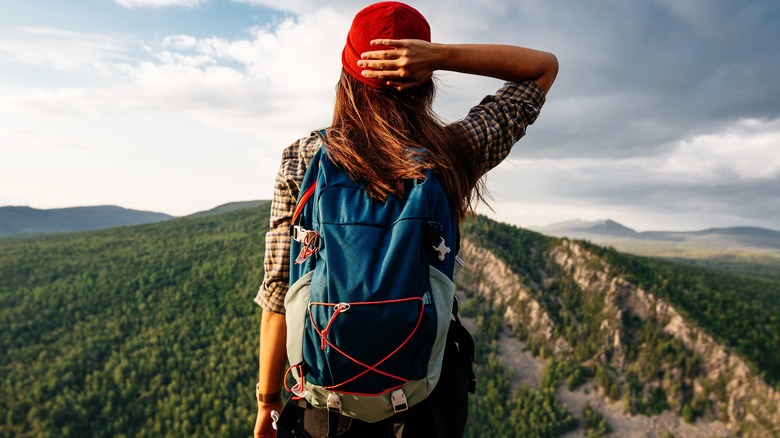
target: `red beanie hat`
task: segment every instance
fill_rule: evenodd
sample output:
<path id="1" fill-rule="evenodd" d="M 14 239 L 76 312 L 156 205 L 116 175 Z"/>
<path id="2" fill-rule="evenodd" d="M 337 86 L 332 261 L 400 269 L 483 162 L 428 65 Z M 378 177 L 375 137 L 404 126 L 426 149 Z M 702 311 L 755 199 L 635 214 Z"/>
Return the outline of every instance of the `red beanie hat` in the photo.
<path id="1" fill-rule="evenodd" d="M 383 46 L 371 46 L 370 41 L 376 39 L 419 39 L 431 42 L 430 26 L 420 12 L 408 5 L 398 2 L 389 1 L 372 4 L 357 13 L 352 23 L 342 55 L 342 64 L 345 70 L 354 78 L 372 87 L 382 89 L 392 89 L 383 81 L 378 79 L 364 77 L 361 73 L 365 68 L 358 67 L 357 63 L 362 53 L 370 51 L 391 49 L 391 47 Z"/>

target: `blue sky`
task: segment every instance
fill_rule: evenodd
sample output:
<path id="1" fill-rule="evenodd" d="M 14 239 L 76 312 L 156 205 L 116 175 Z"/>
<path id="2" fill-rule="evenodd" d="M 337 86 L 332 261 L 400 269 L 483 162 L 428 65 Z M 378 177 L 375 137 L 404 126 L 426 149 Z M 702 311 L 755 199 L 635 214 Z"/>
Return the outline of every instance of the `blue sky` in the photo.
<path id="1" fill-rule="evenodd" d="M 153 38 L 158 35 L 185 34 L 201 37 L 217 35 L 238 37 L 244 35 L 248 28 L 268 22 L 275 12 L 269 8 L 225 1 L 221 2 L 170 2 L 170 6 L 165 7 L 166 2 L 156 2 L 161 6 L 151 7 L 155 2 L 148 2 L 146 7 L 142 1 L 136 6 L 130 6 L 134 2 L 126 2 L 99 0 L 77 0 L 66 2 L 55 0 L 15 1 L 4 1 L 4 13 L 0 18 L 0 23 L 5 27 L 21 26 L 28 27 L 47 27 L 67 29 L 86 33 L 129 34 L 144 38 Z"/>
<path id="2" fill-rule="evenodd" d="M 68 2 L 49 0 L 4 0 L 0 12 L 0 205 L 27 205 L 38 208 L 112 204 L 182 216 L 232 201 L 269 198 L 282 147 L 310 131 L 328 125 L 342 46 L 353 14 L 369 2 L 345 0 L 84 0 Z M 613 219 L 639 230 L 690 229 L 751 224 L 780 230 L 780 51 L 780 5 L 776 1 L 678 0 L 621 1 L 460 0 L 412 3 L 430 20 L 435 42 L 491 42 L 523 45 L 554 52 L 562 68 L 540 118 L 503 164 L 489 174 L 493 211 L 481 210 L 497 219 L 527 227 L 574 219 Z M 482 97 L 500 87 L 499 81 L 441 72 L 436 110 L 447 120 L 456 120 Z"/>

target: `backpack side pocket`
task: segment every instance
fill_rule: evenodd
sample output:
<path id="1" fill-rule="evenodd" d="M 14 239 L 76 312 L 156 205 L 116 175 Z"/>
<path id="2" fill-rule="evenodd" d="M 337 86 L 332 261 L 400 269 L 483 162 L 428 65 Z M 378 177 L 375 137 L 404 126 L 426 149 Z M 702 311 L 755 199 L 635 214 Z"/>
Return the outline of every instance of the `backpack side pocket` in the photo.
<path id="1" fill-rule="evenodd" d="M 285 306 L 287 331 L 286 344 L 288 360 L 291 365 L 295 365 L 303 362 L 303 337 L 305 321 L 310 300 L 310 290 L 313 271 L 310 271 L 295 282 L 289 289 L 285 298 Z"/>

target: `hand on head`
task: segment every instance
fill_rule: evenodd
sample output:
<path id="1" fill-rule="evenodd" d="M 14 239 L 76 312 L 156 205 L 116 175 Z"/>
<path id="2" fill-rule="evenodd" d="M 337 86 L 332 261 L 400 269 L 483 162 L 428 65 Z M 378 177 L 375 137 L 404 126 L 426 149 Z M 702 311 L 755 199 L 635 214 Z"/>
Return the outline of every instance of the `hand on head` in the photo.
<path id="1" fill-rule="evenodd" d="M 405 39 L 396 40 L 392 39 L 376 39 L 371 41 L 371 46 L 377 46 L 378 50 L 364 52 L 356 63 L 362 70 L 361 74 L 365 77 L 378 79 L 386 81 L 387 85 L 401 91 L 413 88 L 430 79 L 433 69 L 434 53 L 433 48 L 434 44 L 423 40 Z"/>

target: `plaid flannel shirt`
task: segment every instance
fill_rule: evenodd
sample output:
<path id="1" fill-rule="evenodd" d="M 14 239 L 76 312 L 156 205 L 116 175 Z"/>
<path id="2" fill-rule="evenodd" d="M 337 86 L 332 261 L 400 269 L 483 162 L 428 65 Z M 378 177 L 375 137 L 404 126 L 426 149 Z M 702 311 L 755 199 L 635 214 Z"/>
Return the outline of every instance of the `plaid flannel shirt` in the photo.
<path id="1" fill-rule="evenodd" d="M 284 314 L 284 299 L 289 286 L 291 221 L 306 168 L 322 143 L 316 132 L 298 140 L 284 149 L 281 164 L 276 179 L 270 217 L 270 228 L 265 237 L 264 280 L 254 301 L 267 311 Z M 532 81 L 518 83 L 507 83 L 494 95 L 485 97 L 480 104 L 472 108 L 464 119 L 453 123 L 464 126 L 474 147 L 482 150 L 484 155 L 483 174 L 501 163 L 509 153 L 516 142 L 525 135 L 526 128 L 535 121 L 545 100 L 545 93 Z"/>

